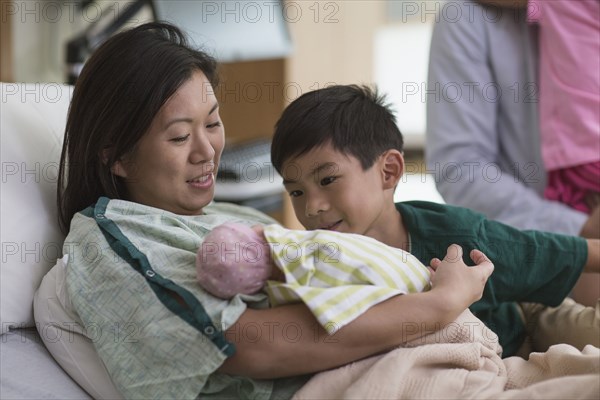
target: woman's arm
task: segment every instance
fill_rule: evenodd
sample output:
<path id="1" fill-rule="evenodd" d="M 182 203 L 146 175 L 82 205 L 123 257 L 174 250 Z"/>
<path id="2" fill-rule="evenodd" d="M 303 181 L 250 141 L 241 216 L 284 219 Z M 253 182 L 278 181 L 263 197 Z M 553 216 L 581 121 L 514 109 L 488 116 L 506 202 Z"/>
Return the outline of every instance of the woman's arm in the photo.
<path id="1" fill-rule="evenodd" d="M 341 329 L 334 336 L 329 336 L 306 307 L 302 303 L 263 310 L 246 310 L 237 322 L 226 333 L 227 338 L 237 346 L 236 354 L 228 359 L 220 368 L 218 372 L 246 376 L 257 379 L 268 379 L 312 373 L 335 367 L 388 350 L 408 341 L 440 329 L 452 321 L 471 304 L 480 298 L 486 281 L 493 269 L 492 263 L 480 253 L 473 257 L 477 267 L 467 267 L 460 258 L 446 258 L 432 266 L 435 270 L 432 279 L 432 290 L 427 292 L 397 296 L 378 304 Z"/>
<path id="2" fill-rule="evenodd" d="M 304 304 L 288 305 L 265 310 L 247 310 L 233 327 L 227 331 L 226 337 L 235 344 L 237 350 L 235 355 L 229 358 L 221 367 L 219 372 L 246 376 L 257 379 L 268 379 L 312 373 L 338 366 L 388 350 L 409 340 L 439 329 L 453 320 L 461 313 L 457 310 L 443 310 L 441 298 L 435 296 L 434 291 L 424 293 L 396 296 L 373 307 L 330 337 Z M 428 332 L 421 328 L 426 325 Z"/>

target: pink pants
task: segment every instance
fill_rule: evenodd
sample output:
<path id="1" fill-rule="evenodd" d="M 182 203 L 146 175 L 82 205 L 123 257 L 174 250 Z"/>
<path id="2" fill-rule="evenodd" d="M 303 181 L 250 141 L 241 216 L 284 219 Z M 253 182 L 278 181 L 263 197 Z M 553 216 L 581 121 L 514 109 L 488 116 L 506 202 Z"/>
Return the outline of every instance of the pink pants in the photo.
<path id="1" fill-rule="evenodd" d="M 575 209 L 588 213 L 591 212 L 585 200 L 585 196 L 590 192 L 600 193 L 600 162 L 593 162 L 595 163 L 583 164 L 568 168 L 550 171 L 548 174 L 548 184 L 544 194 L 547 199 L 561 202 L 570 206 Z"/>

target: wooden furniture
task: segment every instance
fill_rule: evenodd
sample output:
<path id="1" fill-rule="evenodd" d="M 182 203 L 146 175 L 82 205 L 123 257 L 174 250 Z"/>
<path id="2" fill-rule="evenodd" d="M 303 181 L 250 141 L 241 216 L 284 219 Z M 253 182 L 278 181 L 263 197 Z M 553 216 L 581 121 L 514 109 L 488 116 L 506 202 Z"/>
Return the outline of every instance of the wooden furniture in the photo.
<path id="1" fill-rule="evenodd" d="M 220 69 L 221 82 L 216 92 L 220 103 L 220 114 L 226 128 L 227 140 L 234 142 L 259 138 L 268 138 L 272 136 L 275 124 L 285 106 L 283 93 L 284 77 L 284 59 L 228 63 L 222 63 Z"/>
<path id="2" fill-rule="evenodd" d="M 225 126 L 227 143 L 236 143 L 259 138 L 270 138 L 273 134 L 275 125 L 286 105 L 286 90 L 287 86 L 285 75 L 286 59 L 274 59 L 268 60 L 228 63 L 221 63 L 220 72 L 221 81 L 216 93 L 220 103 L 220 115 Z M 268 213 L 287 227 L 300 228 L 300 224 L 296 220 L 287 195 L 282 188 L 282 204 L 281 208 Z"/>
<path id="3" fill-rule="evenodd" d="M 13 82 L 12 64 L 13 62 L 12 47 L 12 19 L 13 17 L 11 12 L 13 4 L 11 4 L 11 0 L 0 0 L 0 81 L 5 82 Z"/>

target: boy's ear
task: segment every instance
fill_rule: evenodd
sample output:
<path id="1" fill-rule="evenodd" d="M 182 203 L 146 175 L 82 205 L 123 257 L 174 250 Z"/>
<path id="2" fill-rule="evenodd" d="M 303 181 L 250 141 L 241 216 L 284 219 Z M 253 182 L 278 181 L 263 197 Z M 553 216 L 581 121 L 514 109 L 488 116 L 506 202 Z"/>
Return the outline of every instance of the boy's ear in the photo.
<path id="1" fill-rule="evenodd" d="M 381 168 L 383 179 L 384 189 L 395 189 L 403 174 L 404 170 L 404 161 L 402 153 L 395 149 L 389 149 L 381 157 Z"/>
<path id="2" fill-rule="evenodd" d="M 123 160 L 119 159 L 110 166 L 110 170 L 112 174 L 125 178 L 127 177 L 127 172 L 123 165 Z M 103 164 L 107 165 L 109 161 L 112 149 L 111 147 L 105 147 L 101 152 L 100 156 Z"/>

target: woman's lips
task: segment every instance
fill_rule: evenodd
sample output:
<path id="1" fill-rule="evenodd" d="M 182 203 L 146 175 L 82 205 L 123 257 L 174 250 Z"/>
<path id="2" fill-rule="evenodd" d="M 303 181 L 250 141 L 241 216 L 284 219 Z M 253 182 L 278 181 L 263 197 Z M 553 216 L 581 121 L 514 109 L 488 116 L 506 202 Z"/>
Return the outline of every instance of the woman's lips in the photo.
<path id="1" fill-rule="evenodd" d="M 187 183 L 191 185 L 192 187 L 200 189 L 205 189 L 209 188 L 213 185 L 214 181 L 214 174 L 210 173 L 187 181 Z"/>

